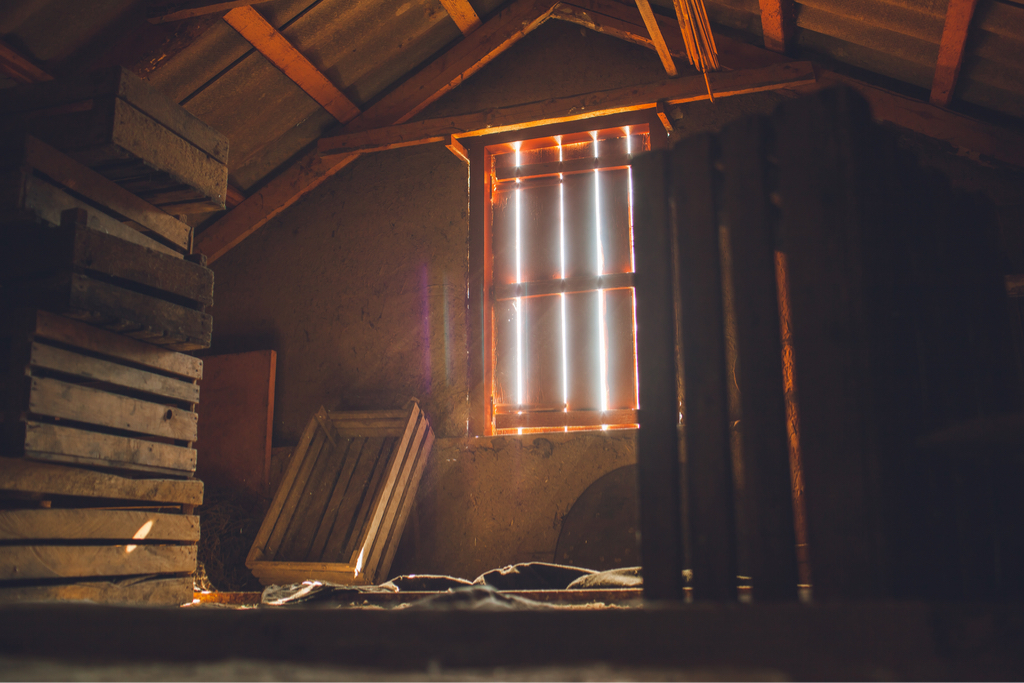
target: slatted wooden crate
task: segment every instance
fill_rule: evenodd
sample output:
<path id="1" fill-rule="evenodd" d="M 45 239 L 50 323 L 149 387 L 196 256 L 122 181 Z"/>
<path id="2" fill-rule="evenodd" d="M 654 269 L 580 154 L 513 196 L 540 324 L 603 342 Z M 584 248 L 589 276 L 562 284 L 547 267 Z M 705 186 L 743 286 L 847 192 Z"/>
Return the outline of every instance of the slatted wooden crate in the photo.
<path id="1" fill-rule="evenodd" d="M 164 479 L 132 479 L 109 473 L 0 456 L 0 582 L 0 601 L 87 599 L 98 602 L 120 602 L 177 605 L 191 602 L 200 521 L 191 511 L 202 502 L 203 486 L 198 480 Z"/>
<path id="2" fill-rule="evenodd" d="M 425 415 L 414 400 L 407 409 L 386 411 L 337 412 L 321 409 L 308 423 L 245 563 L 264 585 L 316 579 L 345 584 L 373 584 L 385 580 L 413 501 L 434 437 Z"/>
<path id="3" fill-rule="evenodd" d="M 188 476 L 195 470 L 196 453 L 192 446 L 197 437 L 198 380 L 202 373 L 202 360 L 140 342 L 40 310 L 11 312 L 9 332 L 5 342 L 9 371 L 1 376 L 4 401 L 2 455 L 27 459 L 95 466 L 141 473 Z"/>
<path id="4" fill-rule="evenodd" d="M 176 214 L 224 209 L 226 196 L 228 140 L 125 68 L 115 67 L 68 80 L 60 80 L 18 86 L 7 90 L 0 104 L 0 135 L 31 133 L 151 203 Z"/>

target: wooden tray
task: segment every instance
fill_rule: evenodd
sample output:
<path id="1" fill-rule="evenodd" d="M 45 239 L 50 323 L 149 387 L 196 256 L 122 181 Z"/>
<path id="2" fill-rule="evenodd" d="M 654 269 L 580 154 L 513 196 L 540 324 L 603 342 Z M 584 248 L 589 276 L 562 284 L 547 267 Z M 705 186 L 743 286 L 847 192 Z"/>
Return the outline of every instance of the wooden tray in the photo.
<path id="1" fill-rule="evenodd" d="M 226 206 L 228 140 L 150 85 L 121 66 L 92 73 L 73 80 L 61 80 L 17 86 L 7 90 L 0 104 L 0 134 L 11 135 L 31 133 L 149 202 L 176 214 L 218 210 Z"/>
<path id="2" fill-rule="evenodd" d="M 375 584 L 386 579 L 435 436 L 417 402 L 413 401 L 403 410 L 352 412 L 319 411 L 308 423 L 245 563 L 264 585 L 298 582 L 313 579 L 345 584 Z"/>
<path id="3" fill-rule="evenodd" d="M 202 376 L 202 361 L 42 311 L 20 311 L 11 316 L 10 336 L 6 340 L 9 371 L 0 375 L 0 387 L 4 389 L 2 455 L 27 459 L 95 466 L 143 473 L 188 476 L 195 470 L 196 453 L 191 444 L 197 437 L 197 415 L 194 409 L 199 400 L 199 389 L 195 382 Z"/>

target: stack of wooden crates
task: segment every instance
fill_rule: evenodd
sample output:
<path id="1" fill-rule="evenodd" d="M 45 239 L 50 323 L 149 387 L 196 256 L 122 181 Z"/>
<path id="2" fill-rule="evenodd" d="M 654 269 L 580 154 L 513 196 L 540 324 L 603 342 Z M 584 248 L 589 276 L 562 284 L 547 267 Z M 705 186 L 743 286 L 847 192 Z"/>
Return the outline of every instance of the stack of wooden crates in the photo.
<path id="1" fill-rule="evenodd" d="M 184 353 L 210 347 L 213 276 L 202 257 L 191 255 L 193 229 L 175 215 L 225 206 L 227 140 L 132 74 L 118 67 L 71 82 L 51 82 L 8 89 L 0 106 L 0 412 L 0 601 L 62 599 L 180 605 L 191 601 L 200 523 L 193 509 L 203 501 L 203 483 L 195 479 L 197 420 L 202 361 Z"/>

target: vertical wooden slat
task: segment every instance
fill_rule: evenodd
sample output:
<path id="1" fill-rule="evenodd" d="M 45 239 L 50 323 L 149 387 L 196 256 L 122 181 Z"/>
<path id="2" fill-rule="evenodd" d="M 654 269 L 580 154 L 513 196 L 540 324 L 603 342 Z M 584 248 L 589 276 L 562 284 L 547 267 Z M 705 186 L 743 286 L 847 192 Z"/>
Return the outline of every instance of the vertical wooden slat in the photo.
<path id="1" fill-rule="evenodd" d="M 550 183 L 524 188 L 521 192 L 521 239 L 522 281 L 526 282 L 539 280 L 558 279 L 560 271 L 559 231 L 559 187 L 556 179 L 551 179 Z M 514 220 L 514 206 L 511 211 Z M 512 198 L 509 204 L 515 204 Z M 514 261 L 511 270 L 514 272 Z"/>
<path id="2" fill-rule="evenodd" d="M 597 275 L 596 224 L 595 189 L 594 172 L 566 175 L 563 181 L 564 190 L 566 261 L 566 278 Z"/>
<path id="3" fill-rule="evenodd" d="M 525 308 L 524 333 L 526 344 L 526 361 L 524 369 L 526 373 L 526 404 L 531 405 L 540 405 L 563 404 L 562 379 L 562 329 L 560 295 L 550 295 L 524 299 Z"/>
<path id="4" fill-rule="evenodd" d="M 629 224 L 629 190 L 628 183 L 629 171 L 625 169 L 601 171 L 601 212 L 604 258 L 605 263 L 604 274 L 630 272 L 632 266 Z"/>
<path id="5" fill-rule="evenodd" d="M 349 558 L 342 550 L 350 541 L 350 537 L 359 530 L 354 519 L 359 513 L 365 498 L 365 493 L 373 478 L 373 474 L 380 465 L 379 461 L 383 453 L 383 448 L 388 439 L 383 437 L 355 438 L 350 458 L 356 462 L 351 478 L 346 484 L 336 516 L 335 521 L 328 535 L 319 559 L 325 562 L 347 562 Z"/>
<path id="6" fill-rule="evenodd" d="M 678 416 L 672 263 L 672 245 L 668 190 L 669 156 L 664 152 L 654 152 L 635 159 L 634 178 L 636 185 L 635 222 L 637 335 L 640 384 L 639 430 L 637 437 L 638 497 L 640 504 L 641 550 L 645 600 L 682 600 L 682 552 Z"/>
<path id="7" fill-rule="evenodd" d="M 339 459 L 340 469 L 336 477 L 331 482 L 330 497 L 325 506 L 323 518 L 317 528 L 304 558 L 308 561 L 318 561 L 322 556 L 328 539 L 336 524 L 339 520 L 339 512 L 350 484 L 365 438 L 357 437 L 345 437 L 344 457 Z"/>
<path id="8" fill-rule="evenodd" d="M 597 291 L 566 294 L 566 300 L 568 353 L 568 385 L 569 393 L 568 402 L 570 410 L 593 410 L 600 409 L 601 383 L 600 358 L 598 327 L 600 298 Z"/>
<path id="9" fill-rule="evenodd" d="M 400 442 L 399 438 L 389 437 L 380 442 L 374 442 L 374 450 L 366 456 L 373 458 L 374 464 L 371 475 L 358 496 L 358 513 L 353 521 L 352 528 L 338 557 L 340 561 L 356 564 L 358 557 L 357 553 L 373 531 L 368 523 L 370 513 L 377 508 L 379 499 L 387 488 L 386 478 L 391 470 L 391 464 Z"/>
<path id="10" fill-rule="evenodd" d="M 701 135 L 684 140 L 674 148 L 672 156 L 672 192 L 679 243 L 679 273 L 681 297 L 683 370 L 686 418 L 684 434 L 687 458 L 687 500 L 693 545 L 693 593 L 695 599 L 732 600 L 736 598 L 736 559 L 733 488 L 726 381 L 725 348 L 718 223 L 714 195 L 714 165 L 711 136 Z"/>
<path id="11" fill-rule="evenodd" d="M 330 528 L 333 524 L 336 508 L 331 508 L 328 504 L 338 486 L 341 477 L 347 468 L 353 440 L 351 437 L 338 437 L 337 444 L 325 450 L 322 459 L 324 464 L 312 473 L 304 508 L 300 513 L 302 522 L 293 535 L 288 551 L 282 550 L 281 558 L 299 561 L 308 559 L 311 548 L 322 527 Z"/>
<path id="12" fill-rule="evenodd" d="M 324 446 L 328 443 L 322 429 L 318 427 L 308 449 L 302 454 L 296 452 L 292 459 L 302 459 L 298 461 L 298 467 L 289 492 L 278 516 L 273 530 L 266 544 L 265 559 L 272 560 L 276 558 L 278 552 L 286 538 L 286 534 L 294 517 L 296 508 L 302 498 L 302 491 L 309 479 L 310 474 Z"/>
<path id="13" fill-rule="evenodd" d="M 628 289 L 608 290 L 605 295 L 606 305 L 605 317 L 607 332 L 608 380 L 609 390 L 609 409 L 631 409 L 636 407 L 635 373 L 635 357 L 633 319 L 633 289 Z"/>
<path id="14" fill-rule="evenodd" d="M 797 569 L 789 456 L 787 441 L 781 345 L 775 269 L 775 244 L 766 177 L 765 123 L 762 119 L 746 118 L 727 127 L 721 135 L 724 176 L 723 197 L 726 213 L 733 309 L 736 322 L 735 333 L 740 403 L 741 458 L 744 475 L 743 490 L 749 513 L 740 535 L 749 559 L 755 600 L 795 600 L 797 596 Z"/>
<path id="15" fill-rule="evenodd" d="M 469 351 L 469 434 L 485 436 L 492 434 L 492 376 L 493 364 L 491 313 L 489 294 L 492 283 L 492 251 L 490 223 L 490 185 L 486 172 L 472 172 L 470 176 L 470 229 L 474 239 L 470 241 L 468 289 L 469 302 L 467 320 L 467 339 L 478 346 Z M 470 149 L 471 168 L 484 170 L 490 162 L 490 156 L 482 145 L 472 145 Z"/>

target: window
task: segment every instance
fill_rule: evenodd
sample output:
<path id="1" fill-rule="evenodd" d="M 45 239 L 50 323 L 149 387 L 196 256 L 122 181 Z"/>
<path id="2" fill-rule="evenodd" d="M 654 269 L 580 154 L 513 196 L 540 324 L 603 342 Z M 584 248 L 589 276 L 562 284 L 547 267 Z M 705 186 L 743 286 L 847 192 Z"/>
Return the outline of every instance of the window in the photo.
<path id="1" fill-rule="evenodd" d="M 577 122 L 571 129 L 550 127 L 482 139 L 471 148 L 471 213 L 474 227 L 471 245 L 471 333 L 479 345 L 473 366 L 471 433 L 491 434 L 635 427 L 637 403 L 631 157 L 651 147 L 649 119 L 635 115 Z"/>

